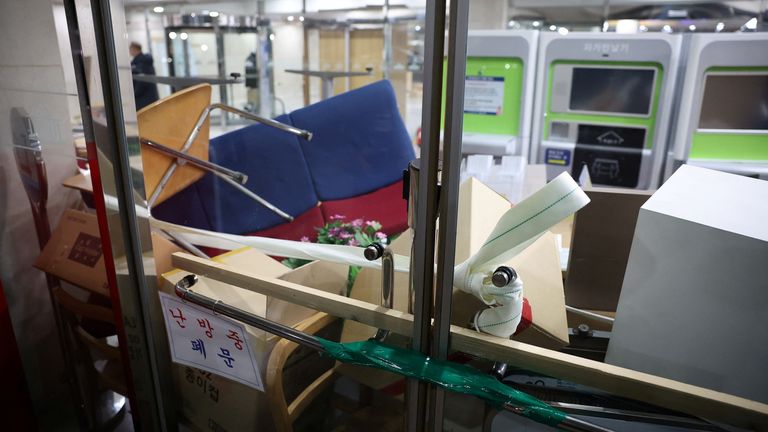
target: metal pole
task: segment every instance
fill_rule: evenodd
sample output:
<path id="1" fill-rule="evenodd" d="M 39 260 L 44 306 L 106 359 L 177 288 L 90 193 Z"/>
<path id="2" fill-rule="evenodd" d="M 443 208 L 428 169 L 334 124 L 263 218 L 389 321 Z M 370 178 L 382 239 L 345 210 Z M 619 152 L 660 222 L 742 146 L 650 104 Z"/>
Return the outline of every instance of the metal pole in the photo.
<path id="1" fill-rule="evenodd" d="M 289 340 L 298 344 L 312 348 L 322 352 L 326 351 L 324 346 L 318 342 L 316 338 L 308 334 L 253 314 L 238 308 L 225 304 L 219 300 L 215 300 L 203 295 L 196 293 L 190 289 L 198 280 L 197 275 L 191 274 L 184 277 L 176 283 L 174 288 L 176 295 L 182 299 L 211 309 L 213 313 L 226 316 Z"/>
<path id="2" fill-rule="evenodd" d="M 321 100 L 325 100 L 332 96 L 333 96 L 334 92 L 333 77 L 321 77 L 321 85 L 322 83 L 321 92 Z"/>
<path id="3" fill-rule="evenodd" d="M 469 0 L 451 0 L 450 4 L 445 112 L 445 122 L 441 184 L 439 204 L 439 234 L 438 238 L 433 340 L 432 357 L 441 360 L 446 360 L 449 348 L 450 323 L 454 273 L 455 250 L 458 212 L 458 197 L 461 157 L 463 122 L 464 91 L 465 85 Z M 443 430 L 444 405 L 445 390 L 436 388 L 430 396 L 429 418 L 432 423 L 432 431 L 439 432 Z"/>
<path id="4" fill-rule="evenodd" d="M 188 154 L 149 140 L 144 139 L 140 139 L 141 144 L 145 145 L 155 150 L 177 159 L 182 159 L 183 161 L 206 171 L 216 173 L 219 175 L 225 176 L 241 184 L 246 184 L 248 177 L 246 174 L 215 164 L 209 161 L 197 158 Z"/>
<path id="5" fill-rule="evenodd" d="M 309 38 L 307 22 L 306 20 L 301 23 L 302 29 L 303 44 L 302 61 L 302 70 L 309 70 Z M 306 73 L 303 77 L 303 88 L 304 104 L 305 106 L 310 104 L 310 78 Z M 302 15 L 306 16 L 306 0 L 302 0 L 302 6 L 301 11 Z"/>
<path id="6" fill-rule="evenodd" d="M 151 39 L 151 35 L 149 27 L 149 8 L 145 8 L 144 11 L 145 30 L 146 34 L 147 48 L 148 52 L 153 58 L 154 59 L 152 46 Z"/>
<path id="7" fill-rule="evenodd" d="M 214 19 L 213 26 L 217 49 L 217 70 L 220 78 L 226 77 L 225 55 L 224 36 L 218 23 L 218 19 Z M 220 97 L 220 103 L 227 105 L 229 104 L 229 100 L 227 90 L 227 86 L 223 85 L 219 87 Z M 223 127 L 227 126 L 228 122 L 228 114 L 222 111 L 220 119 L 220 125 Z"/>
<path id="8" fill-rule="evenodd" d="M 389 0 L 384 0 L 383 11 L 383 43 L 384 47 L 383 70 L 383 78 L 388 80 L 391 79 L 392 55 L 393 50 L 392 39 L 392 25 L 389 16 L 390 7 Z"/>
<path id="9" fill-rule="evenodd" d="M 430 351 L 430 323 L 432 314 L 433 298 L 435 236 L 438 194 L 438 181 L 443 59 L 446 5 L 445 0 L 427 0 L 426 11 L 426 19 L 424 77 L 422 111 L 422 144 L 418 190 L 419 198 L 415 205 L 417 210 L 413 253 L 412 282 L 415 295 L 414 308 L 413 349 L 428 355 Z M 407 406 L 406 430 L 423 432 L 426 410 L 426 385 L 416 380 L 409 380 L 406 394 Z"/>
<path id="10" fill-rule="evenodd" d="M 345 66 L 345 72 L 351 72 L 350 53 L 350 28 L 348 25 L 344 27 L 344 44 Z M 345 78 L 345 91 L 350 91 L 351 79 L 348 75 Z"/>
<path id="11" fill-rule="evenodd" d="M 131 401 L 134 425 L 141 430 L 165 431 L 177 428 L 175 398 L 169 362 L 161 360 L 167 358 L 168 345 L 164 338 L 165 331 L 161 316 L 154 315 L 160 308 L 155 286 L 150 290 L 147 284 L 155 277 L 145 277 L 142 259 L 142 239 L 149 241 L 149 222 L 138 220 L 135 210 L 134 192 L 143 195 L 142 187 L 135 190 L 129 160 L 130 147 L 125 127 L 127 115 L 123 110 L 120 76 L 121 67 L 116 50 L 125 48 L 120 37 L 124 21 L 122 0 L 90 0 L 97 57 L 95 64 L 102 86 L 106 128 L 104 136 L 95 140 L 98 155 L 107 159 L 107 163 L 98 165 L 100 185 L 117 197 L 121 211 L 113 214 L 114 218 L 100 218 L 100 224 L 108 220 L 109 235 L 122 240 L 122 248 L 113 243 L 109 256 L 125 254 L 126 263 L 119 282 L 115 283 L 117 292 L 112 292 L 113 307 L 118 310 L 122 319 L 118 323 L 121 348 L 131 382 L 130 388 L 136 395 Z M 114 262 L 107 263 L 108 275 L 115 279 Z M 83 122 L 92 125 L 89 109 Z M 97 198 L 103 210 L 103 196 Z M 135 119 L 132 109 L 128 116 Z"/>

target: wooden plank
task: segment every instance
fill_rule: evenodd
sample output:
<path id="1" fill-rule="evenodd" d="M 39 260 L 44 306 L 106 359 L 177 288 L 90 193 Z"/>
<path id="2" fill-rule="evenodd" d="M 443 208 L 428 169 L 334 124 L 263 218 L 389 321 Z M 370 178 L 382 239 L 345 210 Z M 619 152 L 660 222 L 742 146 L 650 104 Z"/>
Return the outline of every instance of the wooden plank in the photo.
<path id="1" fill-rule="evenodd" d="M 245 289 L 328 313 L 332 315 L 365 323 L 378 328 L 386 328 L 404 335 L 410 335 L 412 324 L 413 316 L 407 313 L 389 309 L 379 306 L 290 282 L 268 277 L 263 277 L 247 272 L 235 270 L 230 266 L 184 253 L 174 253 L 172 257 L 172 263 L 177 268 Z"/>
<path id="2" fill-rule="evenodd" d="M 75 175 L 64 180 L 62 183 L 63 186 L 77 190 L 83 192 L 93 193 L 93 188 L 91 179 L 90 174 L 83 174 L 79 173 Z"/>
<path id="3" fill-rule="evenodd" d="M 456 326 L 451 326 L 451 345 L 452 349 L 496 361 L 500 361 L 537 372 L 589 386 L 619 395 L 708 419 L 755 430 L 768 431 L 768 405 L 731 395 L 628 369 L 593 361 L 511 340 L 499 338 Z M 183 253 L 174 253 L 173 263 L 176 267 L 247 289 L 299 304 L 343 318 L 358 321 L 375 327 L 388 329 L 406 336 L 411 335 L 413 315 L 391 310 L 362 301 L 328 293 L 296 284 L 237 271 L 228 266 Z"/>
<path id="4" fill-rule="evenodd" d="M 476 355 L 492 360 L 499 361 L 547 375 L 589 386 L 615 394 L 708 419 L 755 430 L 768 430 L 768 405 L 739 397 L 640 372 L 518 342 L 481 334 L 473 330 L 452 326 L 451 331 L 451 345 L 452 349 Z"/>
<path id="5" fill-rule="evenodd" d="M 200 115 L 211 102 L 211 86 L 207 84 L 200 84 L 175 93 L 143 108 L 137 113 L 138 127 L 140 137 L 179 151 L 192 131 Z M 142 145 L 141 152 L 145 183 L 146 196 L 150 197 L 159 183 L 161 178 L 174 161 L 171 157 Z M 155 203 L 155 206 L 198 180 L 206 173 L 188 163 L 178 168 Z M 209 128 L 209 117 L 203 124 L 198 135 L 187 153 L 202 160 L 208 160 Z"/>

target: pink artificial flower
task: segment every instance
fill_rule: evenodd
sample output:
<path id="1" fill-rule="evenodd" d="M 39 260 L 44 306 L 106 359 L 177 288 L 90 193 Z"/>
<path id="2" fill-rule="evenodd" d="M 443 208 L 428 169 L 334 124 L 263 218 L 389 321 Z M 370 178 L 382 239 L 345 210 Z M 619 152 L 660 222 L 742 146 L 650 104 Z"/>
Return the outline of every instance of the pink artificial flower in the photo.
<path id="1" fill-rule="evenodd" d="M 358 218 L 358 219 L 353 220 L 351 223 L 352 226 L 356 228 L 361 228 L 363 224 L 363 219 Z"/>
<path id="2" fill-rule="evenodd" d="M 376 221 L 367 221 L 364 223 L 368 226 L 371 226 L 378 225 L 380 224 Z"/>
<path id="3" fill-rule="evenodd" d="M 343 231 L 339 233 L 339 237 L 342 239 L 347 239 L 353 237 L 353 235 L 346 231 Z"/>
<path id="4" fill-rule="evenodd" d="M 354 238 L 351 238 L 348 242 L 347 244 L 350 246 L 359 246 L 359 245 L 358 241 Z"/>
<path id="5" fill-rule="evenodd" d="M 302 242 L 310 242 L 310 241 L 309 237 L 305 236 L 302 236 L 300 240 Z"/>
<path id="6" fill-rule="evenodd" d="M 337 214 L 330 217 L 331 220 L 342 220 L 346 217 L 343 215 L 342 215 Z"/>
<path id="7" fill-rule="evenodd" d="M 386 239 L 387 237 L 388 236 L 384 233 L 379 231 L 375 233 L 376 238 L 381 239 Z"/>

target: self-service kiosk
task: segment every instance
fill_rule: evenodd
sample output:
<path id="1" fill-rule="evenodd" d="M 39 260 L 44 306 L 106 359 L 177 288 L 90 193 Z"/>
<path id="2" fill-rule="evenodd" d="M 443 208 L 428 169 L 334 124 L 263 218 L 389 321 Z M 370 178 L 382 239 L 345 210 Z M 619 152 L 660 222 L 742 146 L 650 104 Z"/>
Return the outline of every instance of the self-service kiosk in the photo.
<path id="1" fill-rule="evenodd" d="M 668 132 L 681 39 L 679 35 L 655 34 L 576 33 L 565 34 L 545 33 L 540 36 L 531 162 L 546 163 L 549 179 L 567 170 L 577 177 L 586 166 L 593 184 L 642 189 L 657 188 L 665 155 Z"/>
<path id="2" fill-rule="evenodd" d="M 699 34 L 691 36 L 688 46 L 688 60 L 681 84 L 683 87 L 673 142 L 665 169 L 667 178 L 683 163 L 768 179 L 768 33 L 732 33 L 728 34 Z"/>
<path id="3" fill-rule="evenodd" d="M 530 143 L 531 121 L 534 92 L 534 75 L 536 62 L 538 31 L 486 30 L 484 31 L 469 31 L 467 45 L 467 58 L 464 103 L 463 136 L 462 153 L 499 156 L 516 155 L 527 158 Z"/>

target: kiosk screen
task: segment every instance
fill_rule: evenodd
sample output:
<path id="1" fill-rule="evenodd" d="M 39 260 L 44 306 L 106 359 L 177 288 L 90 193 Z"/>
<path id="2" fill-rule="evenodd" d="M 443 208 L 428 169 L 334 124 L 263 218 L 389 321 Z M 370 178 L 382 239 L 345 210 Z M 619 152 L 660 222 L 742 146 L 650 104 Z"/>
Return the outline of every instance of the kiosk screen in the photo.
<path id="1" fill-rule="evenodd" d="M 699 129 L 768 130 L 768 75 L 724 75 L 718 74 L 706 76 L 701 113 L 699 121 Z"/>
<path id="2" fill-rule="evenodd" d="M 602 112 L 619 114 L 648 115 L 650 111 L 655 71 L 651 69 L 639 69 L 619 68 L 575 67 L 573 70 L 569 108 L 573 111 Z"/>

